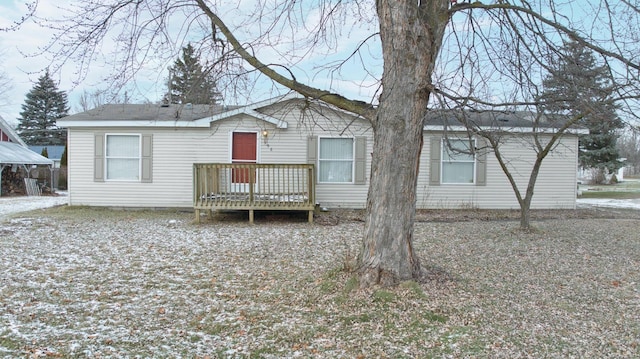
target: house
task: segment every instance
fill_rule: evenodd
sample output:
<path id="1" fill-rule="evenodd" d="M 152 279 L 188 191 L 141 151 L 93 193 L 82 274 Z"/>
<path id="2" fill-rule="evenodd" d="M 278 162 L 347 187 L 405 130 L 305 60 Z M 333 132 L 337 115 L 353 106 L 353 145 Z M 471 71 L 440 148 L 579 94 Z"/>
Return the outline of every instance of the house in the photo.
<path id="1" fill-rule="evenodd" d="M 286 96 L 236 108 L 213 107 L 201 105 L 137 105 L 129 104 L 107 105 L 58 120 L 58 126 L 68 128 L 68 181 L 70 205 L 133 207 L 187 207 L 201 209 L 199 203 L 221 198 L 245 201 L 237 195 L 244 194 L 257 198 L 267 192 L 273 199 L 273 192 L 326 207 L 365 208 L 373 143 L 371 126 L 367 121 L 326 105 Z M 461 127 L 427 119 L 424 130 L 424 144 L 421 157 L 417 201 L 417 208 L 484 208 L 503 209 L 520 208 L 509 183 L 494 156 L 485 150 L 466 155 L 449 149 L 465 147 L 470 141 Z M 574 132 L 564 135 L 542 166 L 531 208 L 575 208 L 578 138 Z M 531 121 L 514 121 L 504 138 L 501 152 L 507 154 L 517 182 L 525 188 L 535 154 L 529 146 Z M 269 180 L 267 170 L 278 174 L 279 178 Z M 281 188 L 273 190 L 271 180 L 280 183 Z M 292 189 L 288 187 L 292 182 L 304 184 Z M 288 169 L 276 168 L 266 164 L 280 164 Z M 251 210 L 252 206 L 245 204 L 237 208 Z M 282 174 L 294 167 L 292 174 Z"/>
<path id="2" fill-rule="evenodd" d="M 22 176 L 28 178 L 31 167 L 41 165 L 49 167 L 50 170 L 54 162 L 30 150 L 27 146 L 17 134 L 1 116 L 0 119 L 0 196 L 4 191 L 6 194 L 6 187 L 9 186 L 8 178 L 19 171 L 23 171 Z M 36 194 L 40 194 L 36 187 L 34 188 L 35 180 L 31 181 L 25 181 L 27 187 L 27 191 Z"/>

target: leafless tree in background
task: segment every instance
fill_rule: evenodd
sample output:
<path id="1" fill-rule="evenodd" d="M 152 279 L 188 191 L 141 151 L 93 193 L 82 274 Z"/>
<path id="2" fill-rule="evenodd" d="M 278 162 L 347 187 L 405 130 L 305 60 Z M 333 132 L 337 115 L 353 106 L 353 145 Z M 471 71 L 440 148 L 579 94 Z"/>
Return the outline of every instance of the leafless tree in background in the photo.
<path id="1" fill-rule="evenodd" d="M 636 117 L 639 43 L 635 37 L 638 33 L 640 8 L 637 1 L 521 1 L 453 2 L 449 0 L 379 1 L 328 0 L 306 1 L 244 1 L 232 6 L 216 0 L 90 0 L 61 5 L 60 18 L 53 19 L 30 18 L 55 32 L 49 51 L 60 64 L 73 60 L 77 67 L 80 80 L 87 72 L 92 62 L 102 57 L 114 59 L 114 84 L 124 84 L 133 79 L 142 65 L 156 64 L 162 69 L 188 41 L 208 50 L 210 59 L 222 59 L 215 64 L 229 84 L 238 76 L 254 73 L 275 82 L 274 88 L 284 88 L 350 112 L 370 121 L 375 137 L 363 244 L 359 259 L 360 284 L 364 287 L 378 284 L 391 285 L 403 280 L 420 279 L 423 272 L 413 248 L 413 237 L 419 157 L 423 143 L 423 123 L 433 109 L 489 110 L 499 109 L 537 110 L 543 77 L 551 69 L 548 62 L 567 40 L 577 41 L 592 50 L 609 69 L 623 117 L 630 120 Z M 344 94 L 333 90 L 332 81 L 339 82 L 348 65 L 361 65 L 363 83 L 371 84 L 378 80 L 382 90 L 368 101 L 347 98 Z M 320 87 L 304 80 L 305 69 L 317 70 L 317 76 L 332 80 Z M 341 61 L 326 60 L 351 43 L 349 55 Z M 368 54 L 381 54 L 381 60 Z"/>
<path id="2" fill-rule="evenodd" d="M 618 146 L 622 157 L 625 158 L 625 169 L 624 176 L 637 177 L 640 173 L 640 132 L 637 127 L 629 131 L 619 139 Z"/>
<path id="3" fill-rule="evenodd" d="M 8 100 L 7 97 L 12 89 L 13 88 L 12 81 L 8 74 L 4 70 L 0 65 L 0 109 L 8 104 Z M 2 54 L 0 51 L 0 63 L 2 63 Z"/>
<path id="4" fill-rule="evenodd" d="M 92 91 L 84 90 L 81 94 L 78 101 L 78 105 L 81 112 L 90 110 L 106 104 L 125 104 L 130 103 L 130 99 L 128 93 L 125 91 L 122 95 L 116 94 L 111 94 L 104 90 L 96 89 Z"/>

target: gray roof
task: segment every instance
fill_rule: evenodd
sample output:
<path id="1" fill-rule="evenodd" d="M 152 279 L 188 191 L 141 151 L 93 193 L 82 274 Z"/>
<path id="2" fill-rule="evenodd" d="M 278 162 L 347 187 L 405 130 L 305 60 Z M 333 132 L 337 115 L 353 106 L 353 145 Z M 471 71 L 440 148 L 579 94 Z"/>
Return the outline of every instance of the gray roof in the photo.
<path id="1" fill-rule="evenodd" d="M 173 104 L 165 106 L 158 104 L 106 104 L 87 111 L 69 116 L 64 118 L 65 121 L 112 120 L 118 121 L 127 120 L 160 121 L 191 121 L 215 115 L 229 109 L 224 107 L 216 105 L 190 105 L 192 104 L 179 105 Z"/>
<path id="2" fill-rule="evenodd" d="M 64 151 L 65 146 L 59 145 L 28 145 L 29 149 L 36 153 L 41 154 L 44 148 L 47 148 L 47 152 L 48 156 L 49 159 L 58 160 L 60 160 Z"/>
<path id="3" fill-rule="evenodd" d="M 0 141 L 0 165 L 11 165 L 15 164 L 22 165 L 53 165 L 53 161 L 38 154 L 19 144 L 5 141 Z"/>
<path id="4" fill-rule="evenodd" d="M 424 126 L 464 126 L 463 120 L 475 127 L 490 128 L 530 128 L 534 125 L 539 128 L 549 128 L 547 129 L 560 128 L 569 118 L 565 116 L 547 116 L 528 111 L 487 111 L 433 110 L 428 113 L 424 122 Z M 574 129 L 583 127 L 574 125 L 570 127 Z"/>

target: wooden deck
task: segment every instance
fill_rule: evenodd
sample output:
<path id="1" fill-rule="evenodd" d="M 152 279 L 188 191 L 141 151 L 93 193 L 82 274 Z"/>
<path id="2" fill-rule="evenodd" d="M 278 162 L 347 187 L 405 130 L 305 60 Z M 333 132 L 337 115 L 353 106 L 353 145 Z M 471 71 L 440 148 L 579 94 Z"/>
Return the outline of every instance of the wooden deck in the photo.
<path id="1" fill-rule="evenodd" d="M 215 210 L 249 210 L 249 221 L 253 223 L 255 210 L 293 210 L 308 211 L 308 220 L 312 223 L 315 206 L 315 179 L 314 164 L 286 164 L 198 163 L 193 166 L 193 199 L 196 221 L 200 222 L 200 211 L 205 210 L 209 215 Z"/>

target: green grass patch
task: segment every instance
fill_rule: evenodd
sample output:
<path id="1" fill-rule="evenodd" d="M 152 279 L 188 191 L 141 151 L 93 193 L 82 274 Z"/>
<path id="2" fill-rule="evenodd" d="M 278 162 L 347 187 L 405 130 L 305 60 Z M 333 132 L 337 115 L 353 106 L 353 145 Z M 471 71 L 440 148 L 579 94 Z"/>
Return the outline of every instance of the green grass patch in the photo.
<path id="1" fill-rule="evenodd" d="M 358 278 L 355 276 L 351 276 L 346 282 L 344 286 L 343 293 L 343 294 L 347 295 L 357 289 L 359 285 Z"/>
<path id="2" fill-rule="evenodd" d="M 8 330 L 1 333 L 0 334 L 0 354 L 4 351 L 1 349 L 13 351 L 17 351 L 22 347 L 21 343 L 8 337 L 10 333 Z"/>
<path id="3" fill-rule="evenodd" d="M 406 288 L 407 289 L 414 295 L 418 298 L 423 299 L 427 299 L 427 296 L 424 292 L 424 291 L 420 285 L 420 284 L 414 281 L 406 281 L 400 284 L 401 289 L 402 288 Z"/>
<path id="4" fill-rule="evenodd" d="M 606 199 L 636 199 L 640 198 L 640 192 L 611 191 L 584 191 L 578 198 L 585 198 Z"/>
<path id="5" fill-rule="evenodd" d="M 427 311 L 423 313 L 423 317 L 427 320 L 431 322 L 446 323 L 448 319 L 447 317 L 436 313 L 431 311 Z"/>
<path id="6" fill-rule="evenodd" d="M 372 297 L 374 302 L 379 303 L 386 304 L 394 302 L 396 299 L 396 294 L 392 292 L 384 290 L 378 290 L 373 293 Z"/>

